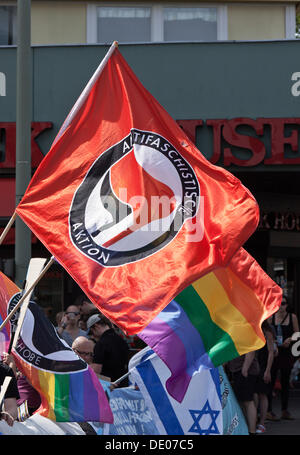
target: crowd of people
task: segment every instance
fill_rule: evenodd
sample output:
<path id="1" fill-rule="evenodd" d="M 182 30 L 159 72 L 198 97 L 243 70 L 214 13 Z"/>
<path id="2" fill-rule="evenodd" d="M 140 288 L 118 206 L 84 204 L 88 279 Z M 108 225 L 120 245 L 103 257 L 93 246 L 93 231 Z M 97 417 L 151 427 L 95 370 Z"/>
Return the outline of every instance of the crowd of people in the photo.
<path id="1" fill-rule="evenodd" d="M 264 347 L 257 351 L 250 352 L 228 362 L 225 366 L 237 399 L 244 413 L 248 426 L 249 434 L 253 435 L 266 432 L 266 421 L 290 420 L 294 419 L 289 410 L 289 401 L 290 389 L 295 386 L 300 368 L 300 361 L 293 355 L 291 347 L 293 343 L 292 335 L 300 330 L 297 315 L 289 311 L 287 298 L 283 296 L 280 309 L 267 320 L 262 323 L 262 328 L 266 341 Z M 281 385 L 279 387 L 281 410 L 281 415 L 277 416 L 273 411 L 272 405 L 274 396 L 278 390 L 277 384 Z"/>
<path id="2" fill-rule="evenodd" d="M 76 305 L 69 305 L 64 312 L 57 315 L 57 332 L 77 354 L 80 357 L 87 362 L 97 375 L 108 378 L 109 381 L 113 382 L 119 379 L 128 371 L 129 351 L 129 347 L 124 338 L 118 333 L 118 329 L 88 300 L 83 296 L 78 300 Z M 127 379 L 119 383 L 123 386 L 129 384 Z"/>
<path id="3" fill-rule="evenodd" d="M 296 381 L 300 370 L 300 360 L 294 357 L 291 350 L 293 333 L 300 331 L 297 316 L 289 311 L 287 299 L 283 296 L 280 308 L 269 320 L 265 320 L 262 324 L 262 330 L 266 340 L 264 347 L 257 351 L 253 351 L 236 358 L 226 363 L 224 367 L 231 383 L 237 399 L 244 413 L 250 435 L 266 433 L 266 420 L 294 419 L 289 410 L 289 393 L 290 389 Z M 64 312 L 59 312 L 56 316 L 56 332 L 95 372 L 100 378 L 108 380 L 112 387 L 128 387 L 128 363 L 130 358 L 129 345 L 118 330 L 84 295 L 75 304 L 68 305 Z M 16 368 L 13 356 L 4 353 L 0 367 L 0 386 L 6 376 L 11 378 L 4 400 L 4 405 L 0 417 L 11 426 L 16 418 L 22 420 L 19 413 L 29 416 L 42 404 L 39 395 L 26 379 Z M 273 395 L 279 382 L 280 386 L 281 400 L 281 416 L 276 416 L 272 409 Z"/>
<path id="4" fill-rule="evenodd" d="M 119 387 L 126 387 L 128 383 L 128 378 L 121 379 L 128 371 L 128 364 L 130 357 L 129 346 L 124 336 L 119 330 L 83 295 L 75 304 L 68 305 L 64 311 L 56 314 L 56 329 L 58 336 L 66 342 L 74 351 L 80 357 L 94 370 L 98 377 L 107 380 L 112 384 L 110 388 Z M 30 416 L 39 408 L 41 401 L 39 394 L 31 385 L 27 379 L 16 367 L 13 356 L 7 353 L 2 353 L 2 359 L 0 366 L 0 387 L 7 376 L 11 378 L 1 406 L 3 410 L 0 415 L 9 425 L 13 425 L 14 420 L 21 420 Z"/>

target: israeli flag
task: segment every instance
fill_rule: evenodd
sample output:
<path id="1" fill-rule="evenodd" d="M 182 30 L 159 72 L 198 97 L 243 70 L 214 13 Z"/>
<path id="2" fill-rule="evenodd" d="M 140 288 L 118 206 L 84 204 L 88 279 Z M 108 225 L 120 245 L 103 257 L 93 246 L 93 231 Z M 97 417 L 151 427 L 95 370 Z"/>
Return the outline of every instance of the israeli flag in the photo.
<path id="1" fill-rule="evenodd" d="M 138 386 L 144 397 L 146 403 L 152 413 L 156 427 L 161 435 L 219 435 L 223 434 L 223 420 L 219 372 L 217 368 L 213 369 L 204 369 L 194 375 L 189 385 L 188 389 L 182 402 L 180 403 L 169 395 L 165 386 L 167 380 L 170 376 L 171 372 L 158 356 L 150 348 L 146 348 L 131 358 L 129 365 L 129 370 L 131 371 L 130 380 Z"/>

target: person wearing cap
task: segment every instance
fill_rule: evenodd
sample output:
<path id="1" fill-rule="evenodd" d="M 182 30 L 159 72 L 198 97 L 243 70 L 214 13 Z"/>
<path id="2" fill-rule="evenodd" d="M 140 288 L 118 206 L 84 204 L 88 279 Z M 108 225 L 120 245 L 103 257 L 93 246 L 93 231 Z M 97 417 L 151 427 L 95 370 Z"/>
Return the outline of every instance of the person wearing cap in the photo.
<path id="1" fill-rule="evenodd" d="M 109 319 L 108 319 L 99 313 L 91 315 L 87 321 L 87 329 L 88 335 L 96 341 L 94 349 L 94 355 L 92 367 L 96 373 L 110 378 L 113 383 L 115 381 L 124 375 L 128 371 L 129 349 L 125 340 L 116 333 Z M 118 385 L 122 387 L 128 385 L 128 381 L 126 378 Z"/>

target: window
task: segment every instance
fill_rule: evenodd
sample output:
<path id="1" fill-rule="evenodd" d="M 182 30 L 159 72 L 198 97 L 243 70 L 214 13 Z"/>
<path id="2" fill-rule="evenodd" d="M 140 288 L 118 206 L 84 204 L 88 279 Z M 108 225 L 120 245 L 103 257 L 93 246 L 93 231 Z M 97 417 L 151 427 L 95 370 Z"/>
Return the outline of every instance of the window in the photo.
<path id="1" fill-rule="evenodd" d="M 226 6 L 200 6 L 194 5 L 176 6 L 165 4 L 123 5 L 110 4 L 112 5 L 89 4 L 87 18 L 87 43 L 94 43 L 109 44 L 115 40 L 121 43 L 137 42 L 208 41 L 214 41 L 222 39 L 227 39 L 227 10 Z"/>
<path id="2" fill-rule="evenodd" d="M 0 45 L 11 45 L 16 44 L 16 28 L 17 6 L 0 6 Z"/>
<path id="3" fill-rule="evenodd" d="M 217 40 L 217 8 L 205 8 L 201 7 L 197 8 L 192 7 L 188 8 L 184 7 L 179 7 L 171 8 L 167 7 L 163 9 L 164 13 L 164 23 L 163 27 L 164 33 L 164 41 L 208 41 Z"/>
<path id="4" fill-rule="evenodd" d="M 116 40 L 120 42 L 147 42 L 151 40 L 151 9 L 146 7 L 97 7 L 97 42 L 102 43 L 112 42 Z"/>

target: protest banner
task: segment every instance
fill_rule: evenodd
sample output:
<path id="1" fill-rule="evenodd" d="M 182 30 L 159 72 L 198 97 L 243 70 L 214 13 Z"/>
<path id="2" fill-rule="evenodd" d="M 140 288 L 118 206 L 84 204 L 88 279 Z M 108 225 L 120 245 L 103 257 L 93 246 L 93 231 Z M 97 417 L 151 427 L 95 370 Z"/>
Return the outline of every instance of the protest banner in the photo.
<path id="1" fill-rule="evenodd" d="M 128 387 L 124 388 L 116 388 L 111 392 L 109 401 L 111 409 L 113 413 L 114 420 L 114 424 L 104 424 L 103 433 L 105 435 L 157 435 L 159 433 L 155 425 L 153 417 L 145 402 L 144 398 L 141 391 Z"/>

